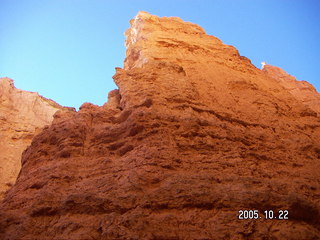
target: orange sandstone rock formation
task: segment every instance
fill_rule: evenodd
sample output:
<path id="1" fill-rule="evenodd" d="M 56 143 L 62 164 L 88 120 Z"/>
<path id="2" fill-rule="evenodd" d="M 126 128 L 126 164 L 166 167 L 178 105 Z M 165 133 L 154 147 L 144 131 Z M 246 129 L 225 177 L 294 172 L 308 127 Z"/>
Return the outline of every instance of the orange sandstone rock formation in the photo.
<path id="1" fill-rule="evenodd" d="M 44 126 L 50 124 L 56 111 L 63 109 L 62 107 L 51 100 L 43 98 L 36 93 L 29 92 L 20 90 L 15 88 L 12 80 L 8 78 L 0 78 L 0 161 L 0 199 L 2 199 L 4 193 L 8 188 L 14 184 L 21 167 L 21 154 L 31 142 L 34 135 L 40 132 Z"/>
<path id="2" fill-rule="evenodd" d="M 277 80 L 279 83 L 281 85 L 289 92 L 300 102 L 301 102 L 317 113 L 319 117 L 320 115 L 320 95 L 312 85 L 306 81 L 297 81 L 296 78 L 290 75 L 280 68 L 266 64 L 264 64 L 263 69 L 264 73 L 265 72 L 271 77 Z"/>
<path id="3" fill-rule="evenodd" d="M 160 18 L 141 11 L 131 22 L 131 27 L 126 33 L 127 56 L 123 68 L 117 68 L 114 79 L 120 90 L 110 92 L 108 103 L 101 107 L 85 103 L 78 112 L 56 113 L 53 123 L 34 138 L 31 145 L 23 154 L 21 171 L 16 183 L 7 194 L 0 206 L 0 239 L 11 239 L 318 239 L 320 235 L 320 171 L 320 121 L 307 100 L 301 100 L 275 77 L 255 67 L 233 47 L 224 44 L 217 38 L 206 35 L 205 31 L 195 24 L 184 22 L 178 18 Z M 277 218 L 280 210 L 288 210 L 288 220 L 269 220 L 264 217 L 265 210 L 273 210 Z M 258 210 L 261 218 L 242 220 L 238 218 L 239 210 Z"/>

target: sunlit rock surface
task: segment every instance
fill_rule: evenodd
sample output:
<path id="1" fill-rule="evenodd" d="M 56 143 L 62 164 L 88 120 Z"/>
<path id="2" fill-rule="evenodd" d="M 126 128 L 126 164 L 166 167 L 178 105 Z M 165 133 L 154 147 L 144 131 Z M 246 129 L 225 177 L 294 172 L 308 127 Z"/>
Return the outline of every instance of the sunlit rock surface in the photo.
<path id="1" fill-rule="evenodd" d="M 311 109 L 314 110 L 320 117 L 320 95 L 312 85 L 306 81 L 300 81 L 296 80 L 296 78 L 290 75 L 280 68 L 268 64 L 264 64 L 263 69 L 264 73 L 265 72 L 271 77 L 277 80 L 279 83 L 281 85 L 295 97 L 298 101 L 303 103 Z"/>
<path id="2" fill-rule="evenodd" d="M 15 88 L 12 80 L 8 78 L 0 78 L 0 199 L 2 199 L 5 192 L 8 189 L 14 184 L 21 167 L 21 154 L 31 142 L 34 135 L 40 132 L 44 126 L 48 125 L 52 122 L 54 113 L 64 108 L 62 107 L 51 100 L 44 98 L 36 93 L 24 91 Z"/>
<path id="3" fill-rule="evenodd" d="M 309 107 L 306 100 L 300 100 L 275 77 L 253 66 L 248 58 L 239 55 L 234 47 L 223 44 L 219 39 L 208 35 L 197 25 L 185 22 L 178 18 L 160 18 L 141 11 L 131 22 L 131 27 L 126 33 L 127 56 L 123 68 L 117 68 L 114 79 L 119 88 L 109 94 L 109 101 L 102 107 L 86 103 L 77 112 L 59 112 L 51 125 L 34 138 L 31 145 L 23 154 L 22 169 L 16 184 L 10 189 L 0 207 L 0 239 L 320 239 L 320 185 L 320 122 L 315 110 Z M 238 220 L 239 210 L 259 210 L 262 219 Z M 265 220 L 264 210 L 273 210 L 275 215 L 279 217 L 278 211 L 285 210 L 289 212 L 287 220 Z"/>

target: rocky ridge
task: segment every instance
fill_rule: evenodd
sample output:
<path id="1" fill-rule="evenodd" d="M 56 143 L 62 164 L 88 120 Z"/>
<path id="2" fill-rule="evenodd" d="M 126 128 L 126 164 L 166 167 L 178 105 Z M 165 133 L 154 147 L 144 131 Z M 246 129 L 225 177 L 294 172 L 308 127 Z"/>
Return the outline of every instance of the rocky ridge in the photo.
<path id="1" fill-rule="evenodd" d="M 178 18 L 160 18 L 141 11 L 131 22 L 131 27 L 126 33 L 127 56 L 123 68 L 117 68 L 114 80 L 120 89 L 110 92 L 108 103 L 101 107 L 86 103 L 76 112 L 57 112 L 51 125 L 35 136 L 30 146 L 23 154 L 21 171 L 16 183 L 7 194 L 0 206 L 0 239 L 11 239 L 318 239 L 320 235 L 320 172 L 320 120 L 315 109 L 308 102 L 299 100 L 292 91 L 284 86 L 279 78 L 255 67 L 233 47 L 223 44 L 219 39 L 208 35 L 197 25 L 185 22 Z M 283 208 L 289 211 L 289 220 L 239 220 L 237 216 L 240 209 L 258 209 L 261 217 L 266 209 L 277 212 Z"/>
<path id="2" fill-rule="evenodd" d="M 32 141 L 33 136 L 40 132 L 45 125 L 49 125 L 53 119 L 53 115 L 59 110 L 66 109 L 51 100 L 46 99 L 38 94 L 17 89 L 14 86 L 13 80 L 6 78 L 0 78 L 0 154 L 0 199 L 2 199 L 5 192 L 11 186 L 14 184 L 21 167 L 21 157 L 22 153 Z"/>
<path id="3" fill-rule="evenodd" d="M 271 77 L 278 81 L 279 84 L 281 85 L 289 92 L 300 102 L 301 102 L 316 112 L 319 117 L 320 111 L 320 95 L 312 85 L 306 81 L 298 81 L 295 77 L 290 75 L 280 68 L 265 63 L 262 70 L 268 74 Z"/>

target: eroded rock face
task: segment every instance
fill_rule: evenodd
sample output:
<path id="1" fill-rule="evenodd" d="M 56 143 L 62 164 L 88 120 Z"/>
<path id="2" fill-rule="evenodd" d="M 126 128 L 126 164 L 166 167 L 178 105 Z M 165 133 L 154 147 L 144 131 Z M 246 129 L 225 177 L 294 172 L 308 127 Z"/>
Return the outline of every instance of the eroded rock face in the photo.
<path id="1" fill-rule="evenodd" d="M 21 167 L 21 157 L 22 153 L 31 142 L 34 135 L 40 132 L 44 126 L 50 124 L 56 111 L 63 109 L 63 107 L 48 99 L 43 98 L 36 93 L 29 92 L 20 90 L 15 88 L 12 80 L 8 78 L 0 78 L 0 161 L 0 199 L 2 199 L 4 194 L 7 189 L 14 184 Z"/>
<path id="2" fill-rule="evenodd" d="M 320 116 L 320 95 L 312 85 L 306 81 L 297 81 L 295 77 L 290 75 L 280 68 L 268 64 L 264 64 L 263 69 L 264 73 L 265 72 L 271 77 L 275 79 L 300 102 L 304 103 L 305 105 L 309 107 L 316 112 L 317 112 L 318 116 Z"/>
<path id="3" fill-rule="evenodd" d="M 247 58 L 240 56 L 235 48 L 225 45 L 215 37 L 209 36 L 199 27 L 176 18 L 161 18 L 142 12 L 131 21 L 132 27 L 127 32 L 127 56 L 124 69 L 118 68 L 114 79 L 119 88 L 109 94 L 109 102 L 101 107 L 85 103 L 78 112 L 56 113 L 53 123 L 34 138 L 31 145 L 24 153 L 19 177 L 0 206 L 0 238 L 7 239 L 316 239 L 320 237 L 319 177 L 320 157 L 320 121 L 313 110 L 295 97 L 274 78 L 253 66 Z M 282 209 L 289 211 L 289 220 L 238 220 L 237 216 L 240 209 L 259 210 L 262 218 L 264 210 L 272 210 L 276 213 Z"/>

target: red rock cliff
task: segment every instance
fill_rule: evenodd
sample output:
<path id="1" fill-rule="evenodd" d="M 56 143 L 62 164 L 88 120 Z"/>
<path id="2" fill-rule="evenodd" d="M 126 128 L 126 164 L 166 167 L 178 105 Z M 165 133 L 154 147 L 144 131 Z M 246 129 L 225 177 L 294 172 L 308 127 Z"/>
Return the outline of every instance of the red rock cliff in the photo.
<path id="1" fill-rule="evenodd" d="M 320 122 L 316 111 L 298 99 L 275 78 L 256 68 L 232 46 L 225 45 L 215 37 L 206 35 L 203 29 L 193 24 L 184 22 L 178 18 L 160 18 L 141 11 L 131 22 L 131 27 L 126 33 L 127 56 L 123 69 L 118 67 L 114 79 L 120 90 L 110 92 L 108 103 L 101 107 L 84 103 L 79 112 L 57 113 L 53 123 L 34 138 L 31 145 L 23 155 L 21 172 L 16 183 L 7 194 L 0 207 L 0 238 L 7 239 L 316 239 L 320 237 L 319 173 L 320 161 Z M 263 215 L 265 210 L 273 210 L 278 218 L 278 210 L 289 210 L 288 220 L 266 220 Z M 259 210 L 261 219 L 241 220 L 237 217 L 241 209 Z"/>
<path id="2" fill-rule="evenodd" d="M 53 115 L 59 110 L 66 109 L 52 101 L 53 100 L 46 99 L 36 93 L 29 92 L 20 90 L 15 88 L 12 80 L 8 78 L 0 78 L 0 161 L 0 199 L 2 199 L 4 193 L 8 188 L 14 184 L 21 167 L 21 154 L 31 142 L 34 135 L 40 132 L 45 125 L 49 125 L 53 119 Z"/>
<path id="3" fill-rule="evenodd" d="M 289 92 L 300 102 L 301 102 L 312 109 L 313 110 L 318 113 L 318 116 L 320 116 L 320 95 L 313 86 L 309 83 L 305 81 L 297 81 L 296 78 L 290 75 L 280 68 L 267 64 L 263 64 L 263 71 L 265 72 L 271 77 L 277 80 L 279 83 L 281 85 Z"/>

